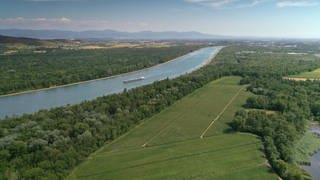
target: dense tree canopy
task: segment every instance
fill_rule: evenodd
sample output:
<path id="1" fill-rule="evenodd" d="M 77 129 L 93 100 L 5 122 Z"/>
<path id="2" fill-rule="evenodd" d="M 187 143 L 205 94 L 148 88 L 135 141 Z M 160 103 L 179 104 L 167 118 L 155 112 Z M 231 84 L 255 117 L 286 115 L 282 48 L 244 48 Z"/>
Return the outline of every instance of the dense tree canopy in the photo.
<path id="1" fill-rule="evenodd" d="M 293 165 L 292 152 L 296 140 L 300 138 L 304 132 L 308 120 L 319 119 L 319 114 L 320 82 L 314 81 L 297 82 L 282 79 L 283 75 L 294 74 L 302 70 L 309 71 L 319 66 L 319 60 L 314 61 L 305 56 L 291 57 L 283 56 L 280 60 L 275 56 L 265 59 L 262 57 L 251 57 L 257 62 L 263 60 L 267 60 L 261 64 L 268 63 L 269 65 L 264 65 L 265 70 L 255 67 L 256 75 L 246 75 L 241 83 L 250 83 L 248 90 L 257 95 L 249 98 L 244 106 L 248 109 L 237 112 L 231 125 L 235 130 L 253 133 L 259 135 L 264 142 L 265 152 L 269 162 L 277 173 L 284 179 L 299 179 L 310 178 L 299 168 Z M 246 73 L 252 73 L 253 69 L 246 69 Z"/>
<path id="2" fill-rule="evenodd" d="M 44 88 L 100 78 L 141 69 L 165 62 L 174 58 L 185 54 L 189 52 L 200 48 L 200 46 L 194 45 L 187 46 L 181 45 L 182 46 L 177 46 L 157 48 L 124 48 L 102 49 L 78 50 L 52 49 L 41 50 L 46 53 L 35 53 L 32 51 L 28 51 L 10 55 L 0 56 L 0 95 L 22 91 L 26 90 Z"/>
<path id="3" fill-rule="evenodd" d="M 43 110 L 34 114 L 0 121 L 0 177 L 11 178 L 15 177 L 27 179 L 59 179 L 67 175 L 69 171 L 95 150 L 126 132 L 144 119 L 157 113 L 196 89 L 213 80 L 228 75 L 239 75 L 243 77 L 242 83 L 251 83 L 249 90 L 259 96 L 248 99 L 246 106 L 249 108 L 274 110 L 279 113 L 268 114 L 260 110 L 238 111 L 232 124 L 233 129 L 255 133 L 262 137 L 265 147 L 266 154 L 271 164 L 279 175 L 285 178 L 302 177 L 301 172 L 291 165 L 291 148 L 294 141 L 303 133 L 306 120 L 313 117 L 318 117 L 318 103 L 320 99 L 319 89 L 320 83 L 304 82 L 294 82 L 283 80 L 281 76 L 310 70 L 320 66 L 320 62 L 315 57 L 307 56 L 290 56 L 285 53 L 267 54 L 268 48 L 242 46 L 230 46 L 222 50 L 211 64 L 190 74 L 171 80 L 163 80 L 146 86 L 99 98 L 76 105 L 56 108 L 49 110 Z M 256 53 L 243 53 L 254 47 Z M 315 101 L 311 102 L 311 96 Z"/>

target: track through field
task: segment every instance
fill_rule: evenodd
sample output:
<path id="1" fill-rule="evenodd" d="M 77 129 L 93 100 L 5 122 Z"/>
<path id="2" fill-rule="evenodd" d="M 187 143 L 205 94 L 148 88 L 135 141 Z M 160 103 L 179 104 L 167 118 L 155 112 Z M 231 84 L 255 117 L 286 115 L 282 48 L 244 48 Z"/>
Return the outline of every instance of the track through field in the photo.
<path id="1" fill-rule="evenodd" d="M 242 105 L 251 94 L 245 91 L 245 86 L 239 85 L 240 77 L 226 77 L 212 82 L 200 89 L 178 101 L 158 114 L 150 118 L 145 120 L 138 126 L 111 143 L 106 145 L 92 155 L 72 172 L 67 179 L 121 179 L 136 179 L 140 180 L 147 179 L 258 179 L 276 179 L 276 175 L 270 172 L 265 163 L 263 156 L 261 140 L 257 137 L 253 135 L 244 133 L 226 133 L 229 127 L 227 124 L 232 118 L 235 112 L 240 109 Z M 200 133 L 203 138 L 199 138 Z"/>

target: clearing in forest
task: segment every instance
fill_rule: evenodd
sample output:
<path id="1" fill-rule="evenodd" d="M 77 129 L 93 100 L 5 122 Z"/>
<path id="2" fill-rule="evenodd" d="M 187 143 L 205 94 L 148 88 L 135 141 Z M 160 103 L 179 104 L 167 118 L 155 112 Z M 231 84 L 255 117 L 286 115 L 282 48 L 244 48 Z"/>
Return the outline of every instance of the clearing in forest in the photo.
<path id="1" fill-rule="evenodd" d="M 307 72 L 305 72 L 295 75 L 292 75 L 288 77 L 285 77 L 285 79 L 299 81 L 314 80 L 320 80 L 320 68 L 313 71 Z"/>
<path id="2" fill-rule="evenodd" d="M 265 163 L 266 161 L 263 155 L 261 142 L 259 138 L 250 134 L 231 132 L 227 122 L 231 121 L 234 114 L 251 94 L 245 91 L 245 87 L 239 85 L 240 77 L 225 77 L 210 83 L 184 98 L 158 114 L 146 120 L 138 126 L 111 143 L 106 145 L 92 155 L 71 173 L 68 179 L 180 179 L 277 179 L 276 175 L 272 173 Z"/>

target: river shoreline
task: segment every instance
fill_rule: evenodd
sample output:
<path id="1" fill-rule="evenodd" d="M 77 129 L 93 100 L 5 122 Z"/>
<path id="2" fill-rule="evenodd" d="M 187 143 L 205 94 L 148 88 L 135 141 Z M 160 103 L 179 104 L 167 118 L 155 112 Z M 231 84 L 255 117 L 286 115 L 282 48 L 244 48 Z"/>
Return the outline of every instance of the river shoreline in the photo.
<path id="1" fill-rule="evenodd" d="M 7 95 L 0 98 L 0 119 L 8 117 L 17 116 L 34 113 L 42 109 L 48 109 L 68 105 L 77 104 L 87 100 L 92 100 L 99 97 L 122 92 L 125 89 L 130 89 L 150 84 L 156 81 L 160 81 L 167 78 L 173 79 L 182 75 L 188 74 L 201 68 L 211 63 L 223 47 L 224 46 L 215 46 L 213 47 L 202 48 L 194 53 L 194 51 L 166 62 L 144 69 L 108 77 L 91 80 L 88 81 L 75 83 L 43 89 L 34 90 Z M 140 77 L 145 77 L 145 80 L 129 83 L 122 83 L 126 80 Z"/>
<path id="2" fill-rule="evenodd" d="M 320 174 L 318 170 L 320 166 L 320 149 L 318 149 L 312 154 L 310 154 L 308 165 L 301 165 L 300 167 L 309 173 L 312 177 L 316 179 L 320 178 Z M 309 125 L 308 131 L 311 133 L 315 136 L 318 136 L 315 138 L 320 138 L 320 128 L 319 124 L 313 123 Z"/>
<path id="3" fill-rule="evenodd" d="M 102 80 L 110 79 L 114 78 L 128 75 L 143 71 L 153 68 L 158 66 L 163 65 L 184 57 L 199 50 L 206 48 L 207 47 L 205 47 L 193 51 L 181 56 L 179 56 L 163 63 L 157 64 L 153 66 L 151 66 L 147 68 L 142 69 L 128 72 L 110 76 L 106 77 L 99 78 L 95 79 L 82 81 L 63 85 L 59 85 L 51 87 L 38 89 L 22 91 L 23 92 L 12 93 L 8 94 L 0 95 L 0 98 L 5 97 L 14 96 L 18 95 L 31 93 L 43 91 L 59 88 L 64 87 L 72 86 L 81 84 L 86 83 Z M 206 64 L 204 65 L 210 64 L 211 60 Z M 212 60 L 214 58 L 213 56 Z"/>

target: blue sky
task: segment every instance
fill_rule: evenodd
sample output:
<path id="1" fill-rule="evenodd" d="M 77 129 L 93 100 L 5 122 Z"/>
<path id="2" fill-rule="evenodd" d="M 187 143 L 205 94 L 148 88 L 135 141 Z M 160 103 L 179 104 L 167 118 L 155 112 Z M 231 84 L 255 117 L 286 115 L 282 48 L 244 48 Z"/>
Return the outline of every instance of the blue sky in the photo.
<path id="1" fill-rule="evenodd" d="M 69 30 L 94 30 L 111 29 L 130 32 L 147 30 L 156 31 L 197 31 L 205 33 L 223 35 L 250 36 L 279 37 L 315 37 L 320 38 L 320 0 L 0 0 L 0 28 L 54 29 Z"/>

